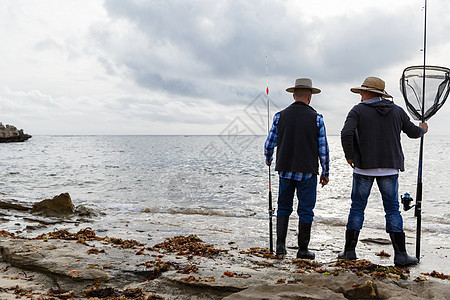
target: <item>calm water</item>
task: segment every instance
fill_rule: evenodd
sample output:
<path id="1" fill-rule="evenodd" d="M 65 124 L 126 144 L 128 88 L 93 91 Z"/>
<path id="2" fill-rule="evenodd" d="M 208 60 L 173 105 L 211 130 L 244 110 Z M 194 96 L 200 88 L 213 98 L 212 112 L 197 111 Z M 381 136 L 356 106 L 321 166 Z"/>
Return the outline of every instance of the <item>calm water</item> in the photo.
<path id="1" fill-rule="evenodd" d="M 253 246 L 267 246 L 268 168 L 264 165 L 263 146 L 265 137 L 260 136 L 35 136 L 25 143 L 0 144 L 0 199 L 31 203 L 50 198 L 65 192 L 69 193 L 75 205 L 84 205 L 103 213 L 92 222 L 82 222 L 79 227 L 90 226 L 106 235 L 131 238 L 156 242 L 166 237 L 181 234 L 195 233 L 205 237 L 208 241 L 223 244 L 231 240 Z M 447 183 L 450 173 L 450 136 L 427 136 L 425 140 L 423 210 L 423 231 L 444 242 L 443 249 L 450 249 L 447 241 L 450 234 L 450 188 Z M 345 161 L 338 136 L 330 136 L 331 171 L 329 185 L 318 189 L 318 199 L 315 211 L 315 224 L 343 231 L 349 209 L 352 171 Z M 400 194 L 408 192 L 415 198 L 416 188 L 419 140 L 411 140 L 402 135 L 407 170 L 400 175 Z M 378 190 L 374 185 L 366 215 L 365 228 L 384 230 L 384 215 Z M 7 213 L 2 222 L 5 229 L 27 233 L 26 227 L 29 223 L 17 221 L 13 215 Z M 403 212 L 406 228 L 413 235 L 416 222 L 412 211 Z M 275 208 L 278 183 L 278 178 L 272 168 L 272 182 Z M 55 229 L 65 226 L 57 225 Z"/>

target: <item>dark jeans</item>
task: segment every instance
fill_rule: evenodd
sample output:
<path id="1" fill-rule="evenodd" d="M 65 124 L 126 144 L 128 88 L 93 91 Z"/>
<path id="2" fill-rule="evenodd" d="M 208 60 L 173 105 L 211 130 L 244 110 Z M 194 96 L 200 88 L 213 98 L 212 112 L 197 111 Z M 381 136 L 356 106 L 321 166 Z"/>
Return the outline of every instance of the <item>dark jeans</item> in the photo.
<path id="1" fill-rule="evenodd" d="M 314 215 L 313 210 L 315 206 L 316 200 L 317 176 L 313 175 L 310 179 L 302 181 L 298 181 L 290 179 L 286 179 L 281 177 L 279 179 L 279 189 L 278 204 L 277 215 L 283 215 L 290 216 L 293 210 L 293 199 L 295 190 L 297 191 L 298 205 L 297 211 L 300 222 L 307 223 L 312 223 Z"/>
<path id="2" fill-rule="evenodd" d="M 360 231 L 364 221 L 364 213 L 374 180 L 376 179 L 378 187 L 381 193 L 385 213 L 386 227 L 386 232 L 390 233 L 397 232 L 403 232 L 403 220 L 399 210 L 398 191 L 398 174 L 389 176 L 379 176 L 377 177 L 360 175 L 353 173 L 353 184 L 351 196 L 352 203 L 348 219 L 347 228 L 349 230 L 353 230 Z"/>

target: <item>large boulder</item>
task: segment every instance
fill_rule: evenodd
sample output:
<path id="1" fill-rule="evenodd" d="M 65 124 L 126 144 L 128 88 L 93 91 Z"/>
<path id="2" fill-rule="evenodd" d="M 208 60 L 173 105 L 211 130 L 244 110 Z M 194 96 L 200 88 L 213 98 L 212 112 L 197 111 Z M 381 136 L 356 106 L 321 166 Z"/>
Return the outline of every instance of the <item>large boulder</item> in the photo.
<path id="1" fill-rule="evenodd" d="M 27 140 L 32 137 L 32 136 L 23 132 L 23 129 L 18 130 L 15 126 L 9 125 L 4 126 L 0 121 L 0 142 L 2 143 L 17 142 L 22 142 Z"/>
<path id="2" fill-rule="evenodd" d="M 40 202 L 36 203 L 32 206 L 31 213 L 43 215 L 51 217 L 57 217 L 69 215 L 75 213 L 75 207 L 72 202 L 70 195 L 67 193 L 63 193 L 51 199 L 47 199 Z"/>

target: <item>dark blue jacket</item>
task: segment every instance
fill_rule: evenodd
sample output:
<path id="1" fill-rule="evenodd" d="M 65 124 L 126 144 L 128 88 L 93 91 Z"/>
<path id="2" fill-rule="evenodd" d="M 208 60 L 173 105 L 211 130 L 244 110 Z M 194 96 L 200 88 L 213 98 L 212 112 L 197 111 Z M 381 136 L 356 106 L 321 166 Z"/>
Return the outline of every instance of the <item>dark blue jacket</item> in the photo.
<path id="1" fill-rule="evenodd" d="M 393 168 L 404 172 L 404 157 L 401 145 L 400 133 L 403 131 L 409 138 L 420 138 L 425 132 L 425 130 L 413 124 L 404 110 L 390 101 L 383 98 L 377 97 L 362 102 L 352 108 L 347 117 L 343 128 L 341 132 L 341 141 L 346 159 L 353 159 L 354 165 L 361 169 L 384 168 Z"/>

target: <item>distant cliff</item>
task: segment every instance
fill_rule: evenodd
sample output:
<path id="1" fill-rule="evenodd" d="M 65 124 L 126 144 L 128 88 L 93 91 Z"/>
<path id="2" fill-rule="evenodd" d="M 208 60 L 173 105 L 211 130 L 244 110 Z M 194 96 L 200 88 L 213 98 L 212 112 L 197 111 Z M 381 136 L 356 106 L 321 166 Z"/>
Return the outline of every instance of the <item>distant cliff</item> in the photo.
<path id="1" fill-rule="evenodd" d="M 27 140 L 32 137 L 32 136 L 23 132 L 23 129 L 18 130 L 15 126 L 9 125 L 4 126 L 0 121 L 0 143 L 18 142 L 22 142 Z"/>

